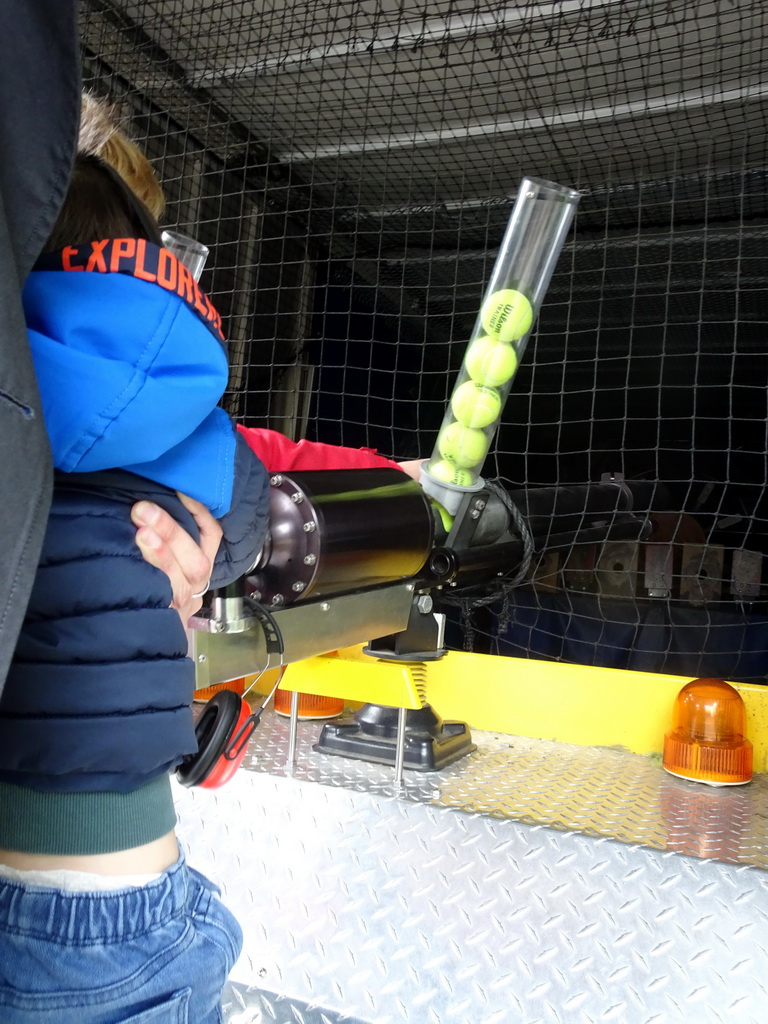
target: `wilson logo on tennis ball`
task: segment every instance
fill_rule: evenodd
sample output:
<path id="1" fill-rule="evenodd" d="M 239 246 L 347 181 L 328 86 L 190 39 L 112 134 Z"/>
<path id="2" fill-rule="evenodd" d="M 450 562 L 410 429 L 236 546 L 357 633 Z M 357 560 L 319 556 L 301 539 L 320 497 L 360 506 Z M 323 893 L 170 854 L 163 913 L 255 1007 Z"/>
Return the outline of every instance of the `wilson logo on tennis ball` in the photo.
<path id="1" fill-rule="evenodd" d="M 503 289 L 492 293 L 484 303 L 481 312 L 481 320 L 484 328 L 489 335 L 499 341 L 509 343 L 520 339 L 529 331 L 533 321 L 533 309 L 528 299 L 520 292 L 513 289 Z"/>

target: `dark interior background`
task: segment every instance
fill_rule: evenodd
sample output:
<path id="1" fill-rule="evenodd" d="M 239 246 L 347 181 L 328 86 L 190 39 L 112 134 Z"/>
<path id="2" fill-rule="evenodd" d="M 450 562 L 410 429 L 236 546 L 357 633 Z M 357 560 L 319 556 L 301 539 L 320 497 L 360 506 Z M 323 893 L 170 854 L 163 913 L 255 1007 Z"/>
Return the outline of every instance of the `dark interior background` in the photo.
<path id="1" fill-rule="evenodd" d="M 744 602 L 728 577 L 733 549 L 768 554 L 766 352 L 768 251 L 766 5 L 756 0 L 564 0 L 558 3 L 428 2 L 244 2 L 237 0 L 80 0 L 85 84 L 116 102 L 128 129 L 150 154 L 169 196 L 167 223 L 194 234 L 213 249 L 203 281 L 226 318 L 233 356 L 228 406 L 239 421 L 330 442 L 369 446 L 402 458 L 430 455 L 521 178 L 530 174 L 582 190 L 582 201 L 507 404 L 484 474 L 527 487 L 597 480 L 604 471 L 661 481 L 670 489 L 670 511 L 693 516 L 709 543 L 726 551 L 719 598 L 695 607 L 678 597 L 615 600 L 563 586 L 551 594 L 526 584 L 476 614 L 465 603 L 452 638 L 491 651 L 766 681 L 765 582 Z"/>

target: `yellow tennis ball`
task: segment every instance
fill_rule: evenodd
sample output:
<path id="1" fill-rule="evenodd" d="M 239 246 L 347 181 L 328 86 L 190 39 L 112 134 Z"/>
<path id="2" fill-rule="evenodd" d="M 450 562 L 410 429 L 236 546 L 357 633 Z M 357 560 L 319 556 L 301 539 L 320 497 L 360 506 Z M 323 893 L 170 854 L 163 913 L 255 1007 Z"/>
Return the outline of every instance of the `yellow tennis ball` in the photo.
<path id="1" fill-rule="evenodd" d="M 511 379 L 517 368 L 518 363 L 517 354 L 511 344 L 500 342 L 488 336 L 481 336 L 471 343 L 466 353 L 465 362 L 467 373 L 475 382 L 491 386 L 501 386 Z"/>
<path id="2" fill-rule="evenodd" d="M 491 294 L 482 306 L 481 321 L 488 334 L 500 342 L 509 343 L 520 339 L 530 330 L 533 319 L 533 309 L 525 295 L 515 289 L 502 289 Z"/>
<path id="3" fill-rule="evenodd" d="M 489 446 L 489 440 L 482 430 L 466 427 L 457 421 L 443 428 L 438 438 L 438 448 L 443 458 L 462 468 L 474 467 L 484 460 Z"/>
<path id="4" fill-rule="evenodd" d="M 454 393 L 451 402 L 452 411 L 457 420 L 465 427 L 481 428 L 491 425 L 498 417 L 501 410 L 501 395 L 495 388 L 483 386 L 470 379 L 459 386 Z"/>
<path id="5" fill-rule="evenodd" d="M 458 486 L 470 486 L 473 482 L 473 478 L 471 473 L 466 469 L 460 468 L 447 461 L 439 461 L 429 465 L 428 472 L 438 480 Z"/>

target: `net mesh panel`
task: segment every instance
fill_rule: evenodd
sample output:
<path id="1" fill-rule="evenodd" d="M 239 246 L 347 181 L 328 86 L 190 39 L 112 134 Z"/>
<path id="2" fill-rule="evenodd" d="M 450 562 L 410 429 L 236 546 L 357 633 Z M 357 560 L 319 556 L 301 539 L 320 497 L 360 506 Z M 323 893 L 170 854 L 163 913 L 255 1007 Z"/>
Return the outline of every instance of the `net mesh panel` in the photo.
<path id="1" fill-rule="evenodd" d="M 412 459 L 430 454 L 522 176 L 533 175 L 581 189 L 583 198 L 503 416 L 484 474 L 518 488 L 599 480 L 603 472 L 665 483 L 671 500 L 653 535 L 673 557 L 669 594 L 650 595 L 646 544 L 619 554 L 589 545 L 535 561 L 533 578 L 478 609 L 465 598 L 452 643 L 487 651 L 759 681 L 766 680 L 764 555 L 768 552 L 766 484 L 766 361 L 768 201 L 766 193 L 766 5 L 760 2 L 705 0 L 572 0 L 559 4 L 448 2 L 212 2 L 208 0 L 81 0 L 85 85 L 115 100 L 129 130 L 151 157 L 169 196 L 166 222 L 196 236 L 213 250 L 202 282 L 226 318 L 233 362 L 227 405 L 239 422 Z M 700 561 L 686 590 L 684 542 L 699 544 Z"/>

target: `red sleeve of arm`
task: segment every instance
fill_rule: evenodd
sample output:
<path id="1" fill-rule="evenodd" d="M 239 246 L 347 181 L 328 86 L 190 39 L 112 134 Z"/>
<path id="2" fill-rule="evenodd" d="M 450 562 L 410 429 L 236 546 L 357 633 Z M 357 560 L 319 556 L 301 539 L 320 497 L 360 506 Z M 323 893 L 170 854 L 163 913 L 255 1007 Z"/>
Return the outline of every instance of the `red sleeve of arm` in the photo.
<path id="1" fill-rule="evenodd" d="M 400 468 L 396 462 L 379 455 L 372 449 L 357 449 L 305 440 L 294 442 L 278 432 L 264 428 L 251 428 L 239 426 L 238 430 L 269 472 L 286 472 L 308 470 L 380 468 Z"/>

